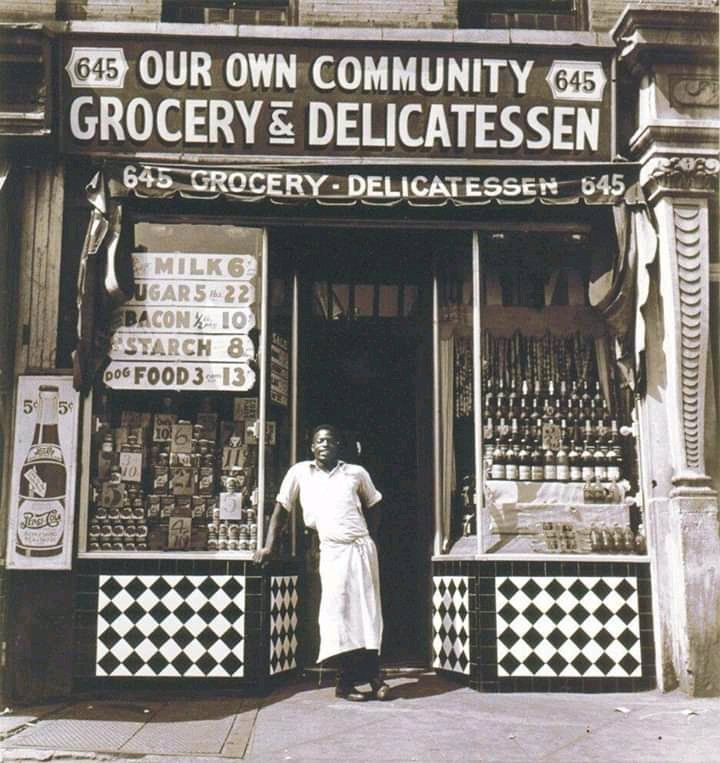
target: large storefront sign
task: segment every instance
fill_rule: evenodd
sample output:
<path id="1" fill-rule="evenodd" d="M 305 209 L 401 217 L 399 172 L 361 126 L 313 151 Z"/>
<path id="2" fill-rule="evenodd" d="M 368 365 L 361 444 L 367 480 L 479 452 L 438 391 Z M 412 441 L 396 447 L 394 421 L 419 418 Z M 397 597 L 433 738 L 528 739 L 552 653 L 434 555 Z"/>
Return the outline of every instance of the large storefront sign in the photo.
<path id="1" fill-rule="evenodd" d="M 12 479 L 8 507 L 7 567 L 15 569 L 69 569 L 71 565 L 75 503 L 75 482 L 79 395 L 73 388 L 72 378 L 64 376 L 21 376 L 18 381 L 14 431 Z"/>
<path id="2" fill-rule="evenodd" d="M 62 40 L 62 142 L 65 152 L 128 156 L 151 152 L 253 157 L 281 156 L 440 159 L 608 161 L 613 157 L 613 102 L 612 50 L 599 47 L 506 46 L 356 41 L 267 41 L 231 38 L 114 37 L 73 35 Z"/>
<path id="3" fill-rule="evenodd" d="M 501 204 L 528 204 L 537 201 L 547 204 L 570 204 L 582 201 L 589 204 L 616 204 L 627 198 L 629 192 L 637 183 L 639 165 L 635 163 L 541 165 L 523 169 L 496 165 L 469 168 L 435 165 L 431 167 L 343 166 L 319 167 L 315 165 L 237 166 L 178 166 L 141 162 L 108 162 L 104 171 L 111 195 L 116 198 L 129 197 L 207 199 L 224 198 L 229 200 L 254 201 L 269 199 L 277 203 L 314 202 L 328 205 L 362 203 L 372 205 L 391 205 L 405 202 L 415 205 L 483 205 L 495 202 Z M 242 304 L 243 295 L 237 294 L 238 304 Z M 194 294 L 188 292 L 187 300 L 193 300 Z"/>
<path id="4" fill-rule="evenodd" d="M 248 333 L 255 325 L 254 305 L 256 296 L 254 280 L 257 275 L 257 259 L 249 254 L 205 253 L 165 253 L 141 251 L 132 253 L 134 280 L 132 296 L 113 313 L 110 362 L 102 374 L 105 385 L 116 389 L 197 390 L 205 392 L 212 390 L 247 391 L 255 385 L 255 374 L 249 363 L 255 359 L 254 345 Z"/>

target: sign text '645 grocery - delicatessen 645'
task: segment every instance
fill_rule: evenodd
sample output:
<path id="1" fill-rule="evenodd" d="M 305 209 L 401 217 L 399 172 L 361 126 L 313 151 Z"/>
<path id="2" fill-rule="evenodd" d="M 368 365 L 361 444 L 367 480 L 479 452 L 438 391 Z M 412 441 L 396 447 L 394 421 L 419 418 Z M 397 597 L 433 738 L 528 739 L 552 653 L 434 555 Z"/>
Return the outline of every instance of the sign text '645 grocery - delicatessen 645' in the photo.
<path id="1" fill-rule="evenodd" d="M 130 155 L 151 151 L 253 156 L 370 156 L 422 158 L 553 159 L 580 161 L 607 161 L 612 157 L 611 50 L 598 47 L 538 47 L 354 41 L 326 42 L 321 52 L 313 41 L 299 40 L 273 43 L 257 40 L 145 37 L 137 39 L 68 34 L 63 40 L 62 112 L 64 149 L 69 152 Z"/>
<path id="2" fill-rule="evenodd" d="M 255 375 L 249 364 L 254 358 L 254 345 L 248 333 L 255 325 L 254 301 L 257 264 L 254 255 L 215 253 L 179 253 L 133 252 L 134 287 L 132 297 L 113 314 L 110 356 L 111 361 L 104 373 L 105 384 L 116 389 L 160 389 L 245 391 L 254 387 Z"/>

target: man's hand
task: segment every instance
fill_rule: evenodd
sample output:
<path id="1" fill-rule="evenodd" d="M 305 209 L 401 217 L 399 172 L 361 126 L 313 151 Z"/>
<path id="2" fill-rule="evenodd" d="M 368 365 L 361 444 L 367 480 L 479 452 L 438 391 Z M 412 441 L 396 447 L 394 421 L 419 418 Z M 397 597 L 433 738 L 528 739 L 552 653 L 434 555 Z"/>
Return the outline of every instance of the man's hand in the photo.
<path id="1" fill-rule="evenodd" d="M 260 564 L 264 562 L 271 556 L 272 552 L 271 548 L 266 546 L 257 550 L 253 557 L 253 561 L 258 564 Z"/>
<path id="2" fill-rule="evenodd" d="M 288 513 L 281 504 L 276 502 L 275 507 L 270 519 L 267 536 L 265 542 L 265 546 L 259 549 L 253 554 L 253 562 L 260 564 L 264 562 L 271 556 L 276 545 L 276 540 L 285 524 Z"/>

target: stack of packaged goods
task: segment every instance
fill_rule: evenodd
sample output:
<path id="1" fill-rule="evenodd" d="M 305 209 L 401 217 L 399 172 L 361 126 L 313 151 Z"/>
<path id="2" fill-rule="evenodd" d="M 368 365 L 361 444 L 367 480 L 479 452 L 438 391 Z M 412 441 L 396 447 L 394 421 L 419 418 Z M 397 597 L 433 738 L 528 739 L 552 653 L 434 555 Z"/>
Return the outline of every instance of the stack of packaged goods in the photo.
<path id="1" fill-rule="evenodd" d="M 180 418 L 166 409 L 156 414 L 123 411 L 120 427 L 111 428 L 102 418 L 97 423 L 99 449 L 96 455 L 92 504 L 88 529 L 88 551 L 251 550 L 257 546 L 257 443 L 246 431 L 252 422 L 244 420 L 219 421 L 219 416 L 205 402 L 193 420 Z"/>
<path id="2" fill-rule="evenodd" d="M 123 416 L 122 425 L 114 429 L 102 425 L 98 428 L 99 450 L 97 454 L 95 478 L 93 482 L 93 507 L 88 528 L 88 551 L 144 551 L 148 549 L 148 526 L 142 465 L 144 461 L 146 437 L 150 420 L 150 415 L 135 414 Z"/>

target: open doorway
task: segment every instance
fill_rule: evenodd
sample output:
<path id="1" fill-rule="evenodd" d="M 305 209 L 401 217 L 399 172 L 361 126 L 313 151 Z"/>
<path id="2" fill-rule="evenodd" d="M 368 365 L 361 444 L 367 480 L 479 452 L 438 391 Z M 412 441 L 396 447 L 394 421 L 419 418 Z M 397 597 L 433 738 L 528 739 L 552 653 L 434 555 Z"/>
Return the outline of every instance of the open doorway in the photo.
<path id="1" fill-rule="evenodd" d="M 300 432 L 308 432 L 319 423 L 334 423 L 348 434 L 345 458 L 365 466 L 384 497 L 378 543 L 384 620 L 383 665 L 426 665 L 429 652 L 430 563 L 432 530 L 432 370 L 430 296 L 432 250 L 426 234 L 388 231 L 324 231 L 316 237 L 303 231 L 302 246 L 305 255 L 297 260 L 303 296 L 300 323 Z M 314 612 L 319 601 L 319 579 L 309 576 L 308 605 Z M 310 661 L 317 652 L 317 630 L 311 629 L 307 654 Z M 302 442 L 300 456 L 306 457 L 307 442 Z"/>

